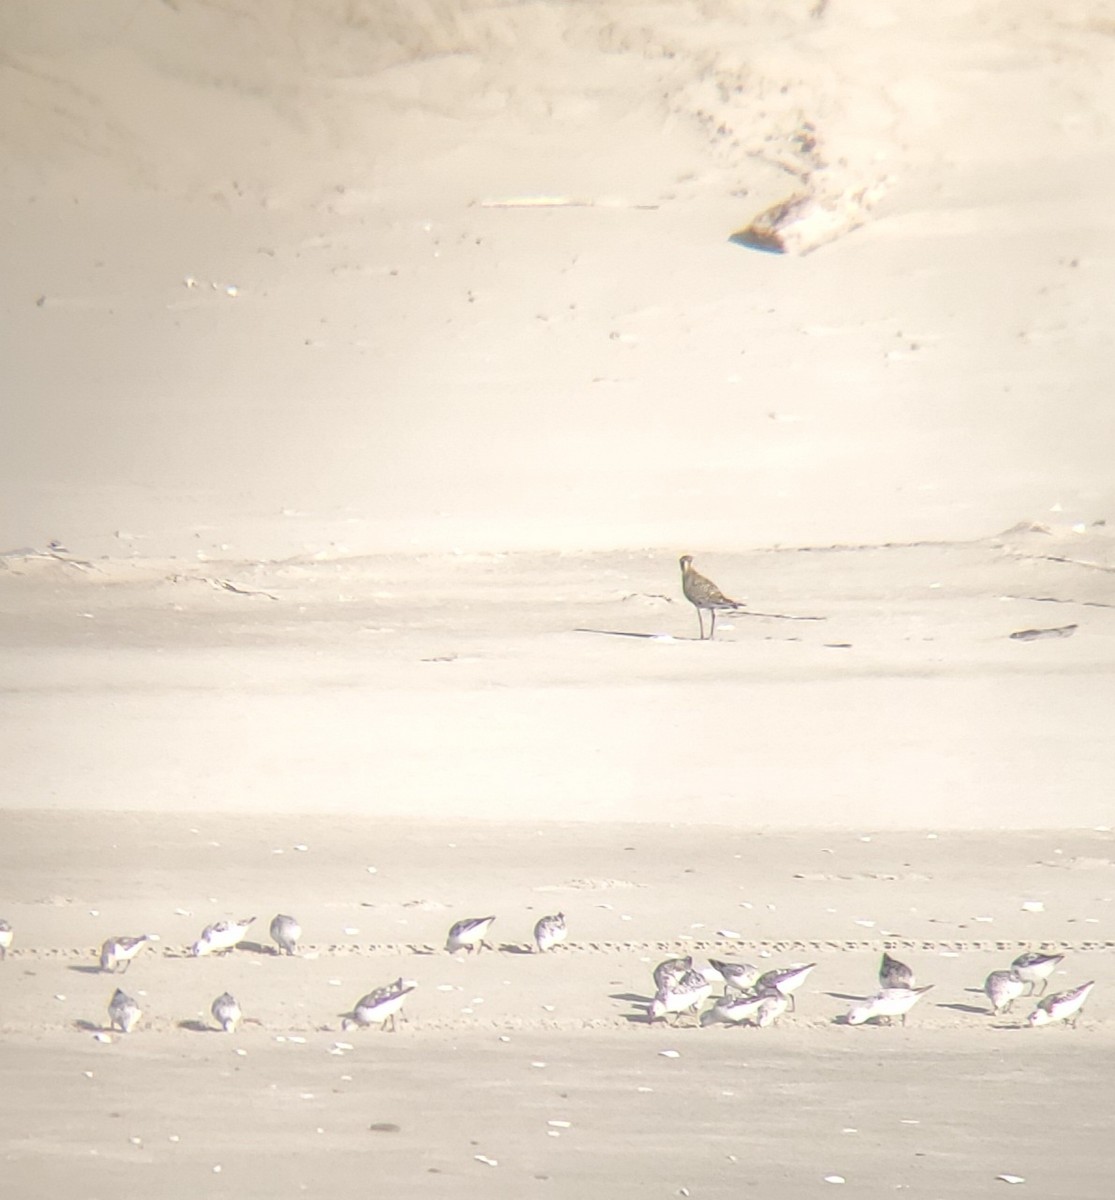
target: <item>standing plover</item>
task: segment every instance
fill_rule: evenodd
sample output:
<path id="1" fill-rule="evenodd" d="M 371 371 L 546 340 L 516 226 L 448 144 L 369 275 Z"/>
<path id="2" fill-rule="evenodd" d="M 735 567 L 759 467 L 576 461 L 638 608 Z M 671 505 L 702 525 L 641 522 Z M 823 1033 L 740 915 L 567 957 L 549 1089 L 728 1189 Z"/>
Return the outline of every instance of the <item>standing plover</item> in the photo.
<path id="1" fill-rule="evenodd" d="M 6 920 L 0 919 L 0 961 L 4 960 L 13 940 L 13 932 L 11 924 Z"/>
<path id="2" fill-rule="evenodd" d="M 674 1024 L 681 1014 L 696 1009 L 711 994 L 711 985 L 702 973 L 690 969 L 675 982 L 659 989 L 648 1007 L 648 1022 L 651 1023 L 672 1013 L 675 1017 Z"/>
<path id="3" fill-rule="evenodd" d="M 254 916 L 236 922 L 220 921 L 207 926 L 192 947 L 192 955 L 197 956 L 230 951 L 241 941 L 256 918 Z"/>
<path id="4" fill-rule="evenodd" d="M 1013 968 L 993 971 L 986 978 L 983 989 L 992 1006 L 992 1014 L 996 1016 L 1009 1012 L 1014 1000 L 1022 996 L 1026 983 Z"/>
<path id="5" fill-rule="evenodd" d="M 1072 990 L 1046 996 L 1038 1001 L 1038 1007 L 1028 1016 L 1028 1021 L 1031 1026 L 1039 1026 L 1060 1021 L 1064 1021 L 1075 1028 L 1078 1017 L 1082 1014 L 1084 1005 L 1096 981 L 1089 981 Z"/>
<path id="6" fill-rule="evenodd" d="M 816 964 L 806 965 L 769 971 L 762 975 L 755 984 L 755 992 L 773 991 L 785 996 L 789 1003 L 790 1012 L 796 1011 L 796 1002 L 793 994 L 805 981 L 811 971 L 815 968 Z"/>
<path id="7" fill-rule="evenodd" d="M 239 1005 L 235 998 L 227 991 L 215 998 L 211 1006 L 211 1014 L 225 1033 L 232 1033 L 242 1018 L 242 1013 Z"/>
<path id="8" fill-rule="evenodd" d="M 551 949 L 567 939 L 567 929 L 564 914 L 560 913 L 543 917 L 537 922 L 534 928 L 534 938 L 538 951 L 542 952 Z"/>
<path id="9" fill-rule="evenodd" d="M 692 955 L 684 957 L 665 960 L 654 968 L 653 977 L 657 989 L 669 987 L 675 984 L 692 969 L 693 963 Z"/>
<path id="10" fill-rule="evenodd" d="M 121 989 L 117 988 L 110 1001 L 108 1008 L 112 1028 L 119 1028 L 123 1033 L 128 1034 L 132 1031 L 143 1013 L 136 1000 L 124 993 Z"/>
<path id="11" fill-rule="evenodd" d="M 1058 965 L 1064 958 L 1064 954 L 1046 954 L 1039 952 L 1027 952 L 1018 956 L 1010 965 L 1023 982 L 1029 984 L 1029 995 L 1033 994 L 1037 983 L 1041 983 L 1040 995 L 1044 994 L 1050 977 Z"/>
<path id="12" fill-rule="evenodd" d="M 891 1025 L 895 1016 L 899 1016 L 904 1026 L 906 1022 L 906 1015 L 933 985 L 927 985 L 920 988 L 886 988 L 851 1008 L 846 1018 L 847 1024 L 858 1025 L 875 1018 L 884 1019 Z"/>
<path id="13" fill-rule="evenodd" d="M 708 640 L 714 640 L 717 611 L 737 611 L 746 606 L 742 603 L 726 597 L 714 583 L 693 569 L 691 555 L 684 555 L 679 559 L 682 575 L 683 594 L 697 609 L 701 641 L 706 639 L 703 621 L 703 611 L 709 611 L 711 620 Z"/>
<path id="14" fill-rule="evenodd" d="M 760 973 L 759 968 L 747 963 L 739 963 L 710 959 L 709 964 L 719 975 L 723 981 L 726 988 L 731 988 L 739 992 L 746 992 L 755 982 L 758 978 Z"/>
<path id="15" fill-rule="evenodd" d="M 451 954 L 460 949 L 466 949 L 470 954 L 475 950 L 479 953 L 482 948 L 486 946 L 491 949 L 491 945 L 484 938 L 494 920 L 495 915 L 481 918 L 469 918 L 458 922 L 452 926 L 447 937 L 446 948 Z"/>
<path id="16" fill-rule="evenodd" d="M 302 933 L 301 926 L 294 917 L 283 914 L 277 914 L 270 923 L 269 931 L 270 937 L 276 942 L 279 954 L 295 955 L 298 941 Z"/>
<path id="17" fill-rule="evenodd" d="M 123 974 L 127 971 L 135 957 L 148 941 L 159 941 L 159 936 L 155 934 L 146 934 L 136 937 L 109 937 L 103 944 L 100 951 L 100 970 L 115 972 L 118 966 L 123 965 Z"/>
<path id="18" fill-rule="evenodd" d="M 405 998 L 416 988 L 413 982 L 400 978 L 393 983 L 374 990 L 357 1001 L 351 1014 L 345 1016 L 342 1020 L 342 1029 L 347 1030 L 352 1026 L 363 1027 L 379 1024 L 383 1029 L 387 1029 L 389 1021 L 391 1032 L 396 1030 L 396 1014 L 400 1014 Z"/>
<path id="19" fill-rule="evenodd" d="M 726 992 L 714 1002 L 713 1006 L 701 1015 L 700 1022 L 703 1027 L 714 1023 L 741 1024 L 748 1021 L 755 1022 L 760 1008 L 766 999 L 778 993 L 740 993 L 730 994 Z"/>
<path id="20" fill-rule="evenodd" d="M 884 950 L 878 974 L 880 988 L 884 989 L 899 988 L 914 988 L 914 972 L 909 966 L 892 957 Z"/>

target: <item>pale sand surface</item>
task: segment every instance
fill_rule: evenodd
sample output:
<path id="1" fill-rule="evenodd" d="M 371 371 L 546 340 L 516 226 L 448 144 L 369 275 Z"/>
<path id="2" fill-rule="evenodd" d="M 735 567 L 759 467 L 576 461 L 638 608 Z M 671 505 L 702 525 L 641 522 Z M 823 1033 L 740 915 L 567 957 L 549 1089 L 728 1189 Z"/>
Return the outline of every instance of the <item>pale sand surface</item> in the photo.
<path id="1" fill-rule="evenodd" d="M 1115 321 L 1115 24 L 1100 1 L 601 0 L 597 3 L 350 0 L 12 0 L 0 7 L 0 353 L 0 912 L 17 934 L 0 974 L 0 1192 L 17 1200 L 295 1196 L 807 1197 L 844 1189 L 938 1200 L 1001 1194 L 1001 1172 L 1026 1178 L 1022 1195 L 1107 1200 L 1115 1188 L 1110 1145 L 1113 625 L 1111 329 Z M 772 1030 L 648 1028 L 641 1017 L 654 961 L 686 951 L 818 963 L 794 1015 Z M 1080 1028 L 1027 1030 L 979 1011 L 985 974 L 1037 944 L 1065 949 L 1055 987 L 1098 980 Z M 728 241 L 733 231 L 798 191 L 874 200 L 861 225 L 804 257 L 756 254 Z M 848 1028 L 834 1020 L 872 987 L 884 943 L 936 986 L 903 1028 Z M 253 944 L 277 910 L 304 923 L 306 957 L 280 960 L 250 944 L 224 961 L 180 957 L 207 921 L 257 914 Z M 146 1010 L 134 1036 L 95 1041 L 115 981 L 94 970 L 103 938 L 160 933 L 121 980 Z M 703 645 L 678 583 L 678 554 L 756 611 L 824 620 L 733 616 Z M 341 1012 L 400 973 L 419 981 L 399 1033 L 338 1032 Z M 456 963 L 437 950 L 452 919 L 494 912 L 499 952 Z M 540 913 L 568 913 L 571 945 L 546 959 L 520 953 Z M 228 988 L 254 1021 L 231 1038 L 190 1028 Z M 1020 642 L 1010 633 L 1074 625 L 1072 636 Z"/>

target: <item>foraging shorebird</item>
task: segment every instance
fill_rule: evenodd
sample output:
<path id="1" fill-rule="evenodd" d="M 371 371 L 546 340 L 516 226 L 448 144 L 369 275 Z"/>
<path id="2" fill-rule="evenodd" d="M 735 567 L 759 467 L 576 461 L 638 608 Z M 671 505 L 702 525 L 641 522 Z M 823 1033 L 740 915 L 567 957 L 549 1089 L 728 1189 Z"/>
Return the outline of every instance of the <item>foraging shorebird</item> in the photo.
<path id="1" fill-rule="evenodd" d="M 986 978 L 983 989 L 992 1006 L 992 1015 L 999 1016 L 1009 1012 L 1014 1000 L 1022 996 L 1026 982 L 1018 975 L 1017 970 L 1011 969 L 993 971 Z"/>
<path id="2" fill-rule="evenodd" d="M 567 929 L 564 914 L 560 913 L 543 917 L 537 922 L 534 928 L 534 938 L 539 953 L 553 948 L 567 939 Z"/>
<path id="3" fill-rule="evenodd" d="M 702 613 L 707 610 L 710 614 L 710 630 L 707 640 L 714 640 L 717 611 L 737 611 L 747 606 L 741 602 L 727 598 L 713 582 L 693 569 L 691 555 L 684 555 L 679 559 L 682 575 L 683 594 L 697 609 L 700 633 L 700 640 L 706 640 Z"/>
<path id="4" fill-rule="evenodd" d="M 1036 983 L 1041 983 L 1040 995 L 1044 994 L 1050 977 L 1058 965 L 1064 958 L 1064 954 L 1044 954 L 1040 952 L 1026 952 L 1014 959 L 1011 966 L 1024 983 L 1030 984 L 1028 995 L 1033 995 Z"/>
<path id="5" fill-rule="evenodd" d="M 713 970 L 718 973 L 727 988 L 731 988 L 739 992 L 745 992 L 756 982 L 760 973 L 759 968 L 747 963 L 739 963 L 710 959 L 709 963 Z"/>
<path id="6" fill-rule="evenodd" d="M 767 1028 L 783 1015 L 791 1005 L 792 996 L 779 991 L 759 991 L 759 1004 L 756 1012 L 755 1023 L 759 1028 Z"/>
<path id="7" fill-rule="evenodd" d="M 906 1015 L 933 985 L 927 985 L 920 988 L 886 988 L 863 1002 L 853 1006 L 847 1015 L 846 1021 L 850 1025 L 859 1025 L 875 1018 L 885 1019 L 888 1024 L 892 1024 L 895 1016 L 901 1017 L 902 1024 L 906 1025 Z"/>
<path id="8" fill-rule="evenodd" d="M 239 1004 L 230 993 L 224 992 L 214 1000 L 211 1006 L 212 1016 L 226 1033 L 234 1032 L 236 1027 L 242 1019 L 242 1014 Z"/>
<path id="9" fill-rule="evenodd" d="M 472 953 L 474 949 L 478 952 L 484 947 L 493 948 L 484 938 L 496 916 L 489 916 L 482 918 L 470 918 L 458 922 L 451 927 L 447 939 L 446 948 L 451 954 L 462 948 Z"/>
<path id="10" fill-rule="evenodd" d="M 654 968 L 653 977 L 657 989 L 667 988 L 675 985 L 692 969 L 693 963 L 692 955 L 684 957 L 665 960 Z"/>
<path id="11" fill-rule="evenodd" d="M 236 922 L 220 921 L 206 927 L 197 941 L 193 944 L 191 952 L 195 956 L 230 951 L 241 941 L 256 919 L 254 916 Z"/>
<path id="12" fill-rule="evenodd" d="M 111 1028 L 119 1028 L 123 1033 L 128 1034 L 133 1030 L 141 1016 L 142 1012 L 136 1000 L 124 993 L 121 989 L 117 988 L 114 993 L 108 1006 Z"/>
<path id="13" fill-rule="evenodd" d="M 648 1022 L 652 1023 L 673 1013 L 675 1019 L 672 1023 L 676 1024 L 681 1014 L 696 1009 L 711 994 L 711 985 L 700 971 L 689 970 L 675 982 L 667 986 L 660 987 L 648 1008 Z"/>
<path id="14" fill-rule="evenodd" d="M 352 1013 L 345 1016 L 342 1020 L 342 1029 L 347 1030 L 353 1026 L 365 1028 L 377 1023 L 386 1031 L 388 1021 L 392 1032 L 396 1030 L 396 1014 L 400 1014 L 405 999 L 415 988 L 415 982 L 400 978 L 393 983 L 374 990 L 360 999 L 354 1007 Z"/>
<path id="15" fill-rule="evenodd" d="M 302 933 L 301 926 L 294 917 L 283 914 L 277 914 L 271 921 L 269 929 L 270 937 L 276 942 L 279 954 L 295 955 L 298 941 Z"/>
<path id="16" fill-rule="evenodd" d="M 880 988 L 884 990 L 895 988 L 914 988 L 914 972 L 909 966 L 892 957 L 884 950 L 878 974 Z"/>
<path id="17" fill-rule="evenodd" d="M 6 920 L 0 919 L 0 961 L 4 960 L 13 940 L 13 931 L 10 923 Z"/>
<path id="18" fill-rule="evenodd" d="M 1060 1021 L 1064 1021 L 1074 1028 L 1092 989 L 1096 981 L 1089 981 L 1072 990 L 1046 996 L 1039 1000 L 1038 1006 L 1028 1017 L 1029 1026 L 1035 1027 Z"/>
<path id="19" fill-rule="evenodd" d="M 160 940 L 157 934 L 145 934 L 137 937 L 115 937 L 107 939 L 103 944 L 100 951 L 100 967 L 103 972 L 115 971 L 123 963 L 123 974 L 127 971 L 132 961 L 147 942 Z"/>
<path id="20" fill-rule="evenodd" d="M 764 1002 L 772 996 L 782 998 L 776 993 L 756 993 L 731 994 L 726 993 L 717 999 L 711 1008 L 702 1013 L 699 1023 L 704 1027 L 715 1023 L 740 1024 L 747 1022 L 757 1023 L 758 1013 Z"/>
<path id="21" fill-rule="evenodd" d="M 816 964 L 808 964 L 801 966 L 768 971 L 758 979 L 755 985 L 755 992 L 776 992 L 786 997 L 791 1012 L 796 1011 L 796 1003 L 793 994 L 804 982 Z"/>

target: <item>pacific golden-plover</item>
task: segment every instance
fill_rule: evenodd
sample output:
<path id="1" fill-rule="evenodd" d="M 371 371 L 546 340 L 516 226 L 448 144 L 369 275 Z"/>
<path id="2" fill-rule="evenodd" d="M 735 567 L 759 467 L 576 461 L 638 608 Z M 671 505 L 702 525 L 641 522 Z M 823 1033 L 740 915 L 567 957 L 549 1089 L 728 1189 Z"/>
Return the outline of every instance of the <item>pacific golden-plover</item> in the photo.
<path id="1" fill-rule="evenodd" d="M 697 609 L 700 634 L 700 640 L 706 640 L 703 618 L 704 611 L 710 612 L 710 628 L 707 640 L 714 640 L 717 613 L 721 611 L 734 612 L 746 607 L 744 603 L 729 598 L 710 580 L 692 568 L 692 555 L 683 555 L 679 561 L 681 567 L 683 592 L 685 596 Z"/>

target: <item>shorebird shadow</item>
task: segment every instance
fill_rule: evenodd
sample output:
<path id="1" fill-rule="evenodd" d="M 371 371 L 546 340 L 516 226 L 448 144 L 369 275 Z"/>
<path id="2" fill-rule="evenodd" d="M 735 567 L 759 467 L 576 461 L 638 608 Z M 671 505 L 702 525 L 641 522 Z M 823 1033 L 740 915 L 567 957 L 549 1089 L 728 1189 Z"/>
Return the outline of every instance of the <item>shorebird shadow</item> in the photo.
<path id="1" fill-rule="evenodd" d="M 76 1019 L 73 1023 L 76 1028 L 86 1032 L 96 1033 L 99 1032 L 111 1032 L 110 1027 L 83 1019 Z"/>
<path id="2" fill-rule="evenodd" d="M 280 953 L 277 947 L 268 946 L 258 942 L 250 941 L 242 941 L 237 944 L 236 949 L 249 953 L 269 956 L 275 956 Z"/>
<path id="3" fill-rule="evenodd" d="M 186 1019 L 178 1022 L 176 1027 L 193 1032 L 204 1033 L 220 1032 L 222 1031 L 210 1025 L 199 1019 Z"/>
<path id="4" fill-rule="evenodd" d="M 989 1015 L 989 1009 L 985 1006 L 977 1007 L 977 1006 L 961 1003 L 938 1003 L 936 1007 L 964 1013 L 978 1014 L 983 1015 Z"/>
<path id="5" fill-rule="evenodd" d="M 652 1023 L 647 1012 L 640 1011 L 632 1013 L 624 1013 L 623 1018 L 627 1023 L 644 1025 Z"/>
<path id="6" fill-rule="evenodd" d="M 649 633 L 625 630 L 618 630 L 577 627 L 572 632 L 578 632 L 617 637 L 623 637 L 650 640 L 675 641 L 682 640 L 700 640 L 689 637 L 677 637 L 673 635 L 664 633 Z"/>
<path id="7" fill-rule="evenodd" d="M 635 993 L 626 992 L 622 993 L 610 993 L 609 998 L 615 1000 L 623 1001 L 629 1003 L 647 1006 L 652 1002 L 653 997 Z"/>
<path id="8" fill-rule="evenodd" d="M 529 955 L 533 953 L 531 948 L 522 944 L 508 943 L 501 943 L 497 948 L 499 952 L 517 955 Z"/>
<path id="9" fill-rule="evenodd" d="M 79 973 L 90 975 L 98 975 L 102 973 L 102 969 L 97 965 L 71 965 L 67 967 L 68 970 Z"/>
<path id="10" fill-rule="evenodd" d="M 824 993 L 832 998 L 854 1002 L 862 1002 L 868 998 L 861 995 L 855 995 L 843 993 L 831 992 Z"/>

